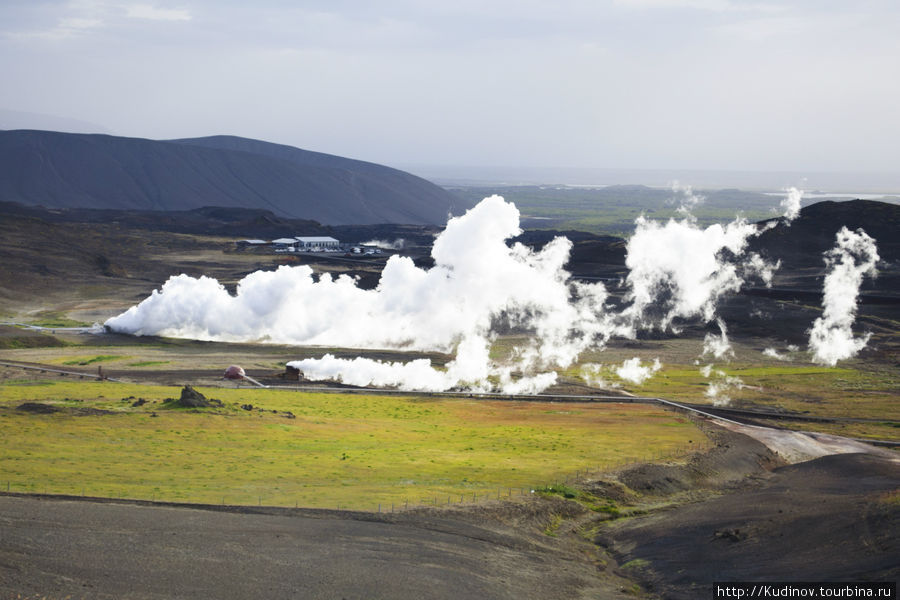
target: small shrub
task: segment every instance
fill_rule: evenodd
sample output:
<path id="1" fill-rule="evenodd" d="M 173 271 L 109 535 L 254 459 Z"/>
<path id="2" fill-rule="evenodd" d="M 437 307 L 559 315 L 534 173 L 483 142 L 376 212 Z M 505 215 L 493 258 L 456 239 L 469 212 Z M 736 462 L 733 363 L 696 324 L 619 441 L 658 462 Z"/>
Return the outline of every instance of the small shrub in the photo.
<path id="1" fill-rule="evenodd" d="M 535 489 L 535 492 L 544 495 L 558 495 L 568 499 L 576 499 L 583 493 L 576 489 L 564 484 L 555 484 L 550 486 L 545 486 Z"/>

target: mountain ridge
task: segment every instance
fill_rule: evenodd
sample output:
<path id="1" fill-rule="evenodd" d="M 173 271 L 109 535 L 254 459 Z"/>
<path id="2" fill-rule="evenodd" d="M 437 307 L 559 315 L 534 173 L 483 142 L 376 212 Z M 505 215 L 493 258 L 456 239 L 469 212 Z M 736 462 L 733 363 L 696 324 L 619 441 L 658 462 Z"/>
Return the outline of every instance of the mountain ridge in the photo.
<path id="1" fill-rule="evenodd" d="M 328 225 L 395 223 L 422 224 L 444 224 L 449 213 L 459 212 L 459 201 L 440 187 L 408 173 L 377 164 L 234 136 L 216 136 L 163 141 L 98 134 L 82 134 L 27 130 L 0 131 L 0 200 L 56 208 L 82 208 L 132 210 L 188 210 L 209 206 L 267 209 L 284 218 L 312 220 Z"/>
<path id="2" fill-rule="evenodd" d="M 840 202 L 828 200 L 814 203 L 802 208 L 797 219 L 791 222 L 780 217 L 759 222 L 762 227 L 776 224 L 749 241 L 749 249 L 788 261 L 791 268 L 823 265 L 822 254 L 834 246 L 836 233 L 843 227 L 853 230 L 861 229 L 875 240 L 883 263 L 900 261 L 900 244 L 895 233 L 900 229 L 900 205 L 873 200 L 855 199 Z"/>

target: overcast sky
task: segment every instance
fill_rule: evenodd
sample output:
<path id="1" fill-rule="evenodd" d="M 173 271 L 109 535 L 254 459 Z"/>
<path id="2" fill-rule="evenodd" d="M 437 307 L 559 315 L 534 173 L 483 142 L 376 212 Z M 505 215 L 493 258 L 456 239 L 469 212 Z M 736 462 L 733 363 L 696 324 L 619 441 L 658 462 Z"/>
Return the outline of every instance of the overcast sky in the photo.
<path id="1" fill-rule="evenodd" d="M 424 164 L 686 169 L 900 171 L 900 1 L 591 0 L 539 0 L 237 1 L 4 0 L 0 7 L 0 105 L 8 120 L 24 111 L 89 123 L 78 128 L 156 139 L 233 133 L 393 165 Z"/>

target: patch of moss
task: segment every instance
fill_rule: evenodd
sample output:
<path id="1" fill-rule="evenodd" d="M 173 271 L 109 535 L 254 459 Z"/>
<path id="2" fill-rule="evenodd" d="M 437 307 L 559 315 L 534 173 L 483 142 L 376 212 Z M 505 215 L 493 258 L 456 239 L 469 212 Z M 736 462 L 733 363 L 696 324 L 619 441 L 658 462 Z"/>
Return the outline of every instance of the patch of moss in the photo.
<path id="1" fill-rule="evenodd" d="M 614 516 L 619 516 L 620 510 L 616 503 L 610 499 L 599 497 L 589 492 L 564 484 L 555 484 L 534 489 L 535 492 L 545 497 L 556 496 L 577 502 L 586 508 L 594 512 L 605 513 Z"/>
<path id="2" fill-rule="evenodd" d="M 558 530 L 564 520 L 563 515 L 555 514 L 551 516 L 550 521 L 544 529 L 544 534 L 551 537 L 557 537 Z"/>
<path id="3" fill-rule="evenodd" d="M 640 558 L 629 561 L 622 565 L 622 569 L 643 569 L 649 567 L 649 561 Z"/>
<path id="4" fill-rule="evenodd" d="M 89 326 L 92 324 L 72 319 L 66 316 L 65 313 L 53 311 L 44 311 L 37 314 L 35 319 L 31 320 L 29 324 L 41 327 L 53 328 L 56 327 L 84 327 Z"/>
<path id="5" fill-rule="evenodd" d="M 122 359 L 124 357 L 116 355 L 99 355 L 91 357 L 82 357 L 63 362 L 62 365 L 77 365 L 84 366 L 96 363 Z"/>

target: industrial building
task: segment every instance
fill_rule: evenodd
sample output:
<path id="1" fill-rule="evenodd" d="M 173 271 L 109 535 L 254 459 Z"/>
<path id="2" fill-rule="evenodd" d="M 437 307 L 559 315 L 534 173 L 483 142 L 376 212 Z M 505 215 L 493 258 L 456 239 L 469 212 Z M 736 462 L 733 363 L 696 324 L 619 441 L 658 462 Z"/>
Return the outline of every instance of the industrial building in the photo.
<path id="1" fill-rule="evenodd" d="M 337 250 L 340 246 L 340 242 L 335 238 L 328 236 L 315 236 L 311 237 L 295 237 L 296 242 L 295 247 L 298 251 L 306 251 L 319 249 L 324 250 Z"/>

